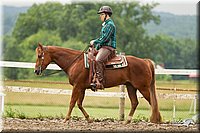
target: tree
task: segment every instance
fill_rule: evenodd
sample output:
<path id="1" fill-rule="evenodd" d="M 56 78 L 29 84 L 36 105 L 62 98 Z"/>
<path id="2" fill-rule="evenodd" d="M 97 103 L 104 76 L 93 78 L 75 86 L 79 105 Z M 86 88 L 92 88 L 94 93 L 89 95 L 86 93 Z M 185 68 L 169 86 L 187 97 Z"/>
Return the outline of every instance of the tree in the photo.
<path id="1" fill-rule="evenodd" d="M 77 35 L 77 39 L 84 42 L 85 43 L 89 43 L 90 40 L 95 39 L 98 37 L 99 37 L 101 23 L 100 21 L 96 21 L 100 18 L 98 17 L 100 16 L 96 15 L 96 10 L 92 9 L 94 10 L 89 10 L 89 11 L 85 13 L 85 17 L 79 24 L 80 29 L 81 29 L 79 33 Z"/>
<path id="2" fill-rule="evenodd" d="M 3 42 L 3 60 L 8 61 L 14 61 L 19 60 L 17 59 L 21 57 L 21 50 L 19 49 L 17 44 L 16 43 L 16 39 L 12 37 L 6 35 L 5 37 L 4 35 Z M 18 77 L 19 69 L 13 68 L 3 68 L 4 76 L 4 78 L 15 79 L 19 78 Z"/>
<path id="3" fill-rule="evenodd" d="M 98 27 L 100 24 L 100 23 L 97 18 L 98 18 L 97 14 L 96 13 L 97 11 L 95 10 L 97 6 L 93 4 L 77 4 L 67 5 L 67 3 L 64 7 L 65 11 L 62 16 L 63 20 L 63 21 L 60 22 L 59 26 L 58 31 L 63 41 L 66 41 L 71 38 L 75 38 L 81 41 L 85 42 L 89 42 L 89 40 L 95 37 L 93 36 L 99 34 L 99 31 L 97 31 Z"/>
<path id="4" fill-rule="evenodd" d="M 45 45 L 54 45 L 59 46 L 63 45 L 60 37 L 55 31 L 40 30 L 39 32 L 28 37 L 20 43 L 18 48 L 22 49 L 22 54 L 21 58 L 19 58 L 20 61 L 35 62 L 36 59 L 35 54 L 35 50 L 38 44 L 38 42 L 40 42 L 44 44 Z"/>
<path id="5" fill-rule="evenodd" d="M 151 5 L 148 4 L 140 6 L 138 2 L 133 2 L 131 3 L 125 3 L 120 5 L 120 7 L 117 6 L 113 6 L 115 11 L 115 7 L 119 11 L 115 12 L 117 13 L 114 17 L 115 22 L 117 27 L 117 37 L 119 49 L 128 54 L 129 54 L 144 58 L 151 58 L 155 57 L 151 54 L 156 51 L 154 50 L 155 46 L 159 49 L 160 49 L 158 44 L 159 42 L 158 38 L 154 39 L 153 37 L 149 37 L 145 30 L 143 26 L 151 21 L 155 22 L 157 25 L 159 22 L 159 16 L 154 16 L 152 12 L 150 11 L 158 4 L 154 3 Z"/>
<path id="6" fill-rule="evenodd" d="M 189 39 L 182 39 L 180 40 L 179 41 L 179 46 L 181 50 L 180 53 L 180 58 L 182 59 L 183 63 L 179 65 L 182 65 L 178 67 L 181 67 L 179 68 L 192 69 L 198 69 L 198 54 L 197 56 L 198 50 L 196 41 Z"/>
<path id="7" fill-rule="evenodd" d="M 36 4 L 35 4 L 25 13 L 20 14 L 18 18 L 12 34 L 16 39 L 18 43 L 22 42 L 24 39 L 36 33 L 41 29 L 46 30 L 56 30 L 61 19 L 60 17 L 63 11 L 62 4 L 58 3 L 54 3 L 48 2 L 47 3 L 38 5 Z"/>
<path id="8" fill-rule="evenodd" d="M 189 69 L 195 69 L 199 66 L 197 66 L 198 61 L 197 56 L 197 45 L 195 41 L 190 39 L 186 39 L 176 40 L 171 37 L 164 35 L 160 35 L 160 44 L 162 48 L 162 52 L 160 52 L 161 57 L 160 62 L 164 63 L 165 64 L 165 68 L 178 69 L 176 68 Z"/>

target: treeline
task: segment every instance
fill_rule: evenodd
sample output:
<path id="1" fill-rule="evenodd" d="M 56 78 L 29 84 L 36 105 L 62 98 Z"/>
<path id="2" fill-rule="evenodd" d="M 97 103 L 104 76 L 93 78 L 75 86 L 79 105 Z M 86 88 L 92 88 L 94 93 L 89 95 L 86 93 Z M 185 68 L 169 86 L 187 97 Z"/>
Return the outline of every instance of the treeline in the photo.
<path id="1" fill-rule="evenodd" d="M 19 15 L 11 35 L 4 36 L 3 43 L 4 60 L 15 61 L 20 61 L 35 62 L 35 50 L 38 42 L 42 42 L 45 45 L 55 45 L 79 50 L 83 50 L 88 45 L 90 40 L 98 37 L 101 29 L 101 22 L 97 14 L 97 10 L 104 4 L 99 3 L 95 4 L 91 3 L 78 3 L 61 5 L 62 3 L 48 2 L 44 4 L 35 4 L 31 7 L 26 12 Z M 150 58 L 158 64 L 164 64 L 166 68 L 197 68 L 197 49 L 196 40 L 192 40 L 188 38 L 183 38 L 178 40 L 163 34 L 153 36 L 149 35 L 144 27 L 151 22 L 158 24 L 160 23 L 160 17 L 152 13 L 152 9 L 158 4 L 153 3 L 151 4 L 141 5 L 137 2 L 133 2 L 131 3 L 127 3 L 113 4 L 109 3 L 105 4 L 112 7 L 114 13 L 112 17 L 117 27 L 117 51 L 142 58 Z M 34 76 L 32 70 L 27 70 L 21 71 L 17 69 L 10 71 L 10 69 L 5 69 L 4 74 L 6 78 L 14 79 L 31 77 Z"/>
<path id="2" fill-rule="evenodd" d="M 197 37 L 197 16 L 193 15 L 174 15 L 170 13 L 156 12 L 154 12 L 155 15 L 159 15 L 160 17 L 161 23 L 158 25 L 155 24 L 151 22 L 146 25 L 145 28 L 148 30 L 149 34 L 153 35 L 158 34 L 163 34 L 163 33 L 168 35 L 174 38 L 178 39 L 187 38 L 196 39 Z"/>

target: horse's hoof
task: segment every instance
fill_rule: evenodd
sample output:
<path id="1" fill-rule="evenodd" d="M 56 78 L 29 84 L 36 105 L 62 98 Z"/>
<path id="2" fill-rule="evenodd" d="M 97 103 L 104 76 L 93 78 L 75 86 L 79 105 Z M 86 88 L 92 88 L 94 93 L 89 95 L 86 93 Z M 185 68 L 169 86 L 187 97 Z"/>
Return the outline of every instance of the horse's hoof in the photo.
<path id="1" fill-rule="evenodd" d="M 153 117 L 155 118 L 151 117 L 150 119 L 150 122 L 158 124 L 162 123 L 162 119 L 161 116 L 157 116 L 159 117 Z"/>
<path id="2" fill-rule="evenodd" d="M 131 120 L 127 120 L 124 124 L 126 125 L 131 123 Z"/>
<path id="3" fill-rule="evenodd" d="M 69 117 L 68 119 L 68 117 L 64 119 L 63 123 L 65 123 L 71 118 Z"/>
<path id="4" fill-rule="evenodd" d="M 66 123 L 67 121 L 68 120 L 64 119 L 63 123 Z"/>
<path id="5" fill-rule="evenodd" d="M 92 123 L 93 121 L 93 119 L 88 118 L 87 121 L 88 123 Z"/>

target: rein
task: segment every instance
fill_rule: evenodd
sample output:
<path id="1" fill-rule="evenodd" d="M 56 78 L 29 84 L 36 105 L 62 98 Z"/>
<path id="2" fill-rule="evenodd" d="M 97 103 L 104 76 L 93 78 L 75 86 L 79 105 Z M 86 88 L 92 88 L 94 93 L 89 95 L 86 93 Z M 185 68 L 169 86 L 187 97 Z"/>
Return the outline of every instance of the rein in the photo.
<path id="1" fill-rule="evenodd" d="M 90 45 L 87 45 L 83 51 L 75 58 L 67 65 L 61 70 L 64 70 L 71 66 L 77 59 L 81 57 L 82 54 L 86 52 Z M 60 72 L 62 71 L 55 71 L 57 72 L 53 72 L 48 74 L 44 74 L 44 76 L 49 76 Z M 44 58 L 43 59 L 44 61 Z"/>

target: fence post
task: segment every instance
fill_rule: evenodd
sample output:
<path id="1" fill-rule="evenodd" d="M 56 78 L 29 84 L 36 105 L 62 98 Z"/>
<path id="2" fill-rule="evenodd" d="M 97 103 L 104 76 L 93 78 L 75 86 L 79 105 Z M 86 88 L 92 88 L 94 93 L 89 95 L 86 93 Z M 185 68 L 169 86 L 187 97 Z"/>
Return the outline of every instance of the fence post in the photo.
<path id="1" fill-rule="evenodd" d="M 196 114 L 196 108 L 197 100 L 197 96 L 195 96 L 194 99 L 194 114 Z"/>
<path id="2" fill-rule="evenodd" d="M 175 123 L 176 115 L 176 86 L 174 89 L 174 93 L 173 106 L 173 120 Z"/>
<path id="3" fill-rule="evenodd" d="M 192 110 L 194 105 L 194 99 L 192 99 L 191 106 L 190 107 L 189 114 L 192 114 Z"/>
<path id="4" fill-rule="evenodd" d="M 122 93 L 120 98 L 119 107 L 119 118 L 122 122 L 123 121 L 125 116 L 124 112 L 125 104 L 125 89 L 124 85 L 120 85 L 120 92 Z"/>

